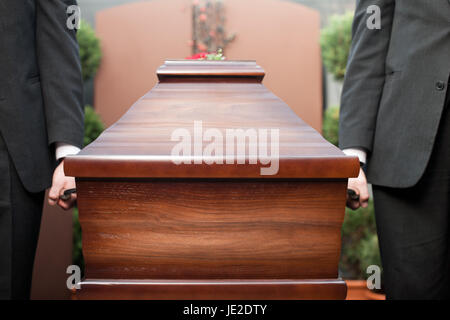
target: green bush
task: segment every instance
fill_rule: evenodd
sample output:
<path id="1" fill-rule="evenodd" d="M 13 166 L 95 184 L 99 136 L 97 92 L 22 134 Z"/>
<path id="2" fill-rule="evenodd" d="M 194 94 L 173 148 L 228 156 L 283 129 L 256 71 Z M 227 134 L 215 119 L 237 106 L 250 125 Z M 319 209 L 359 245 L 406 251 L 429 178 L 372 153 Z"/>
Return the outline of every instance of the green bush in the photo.
<path id="1" fill-rule="evenodd" d="M 101 53 L 100 42 L 91 26 L 85 21 L 81 21 L 81 26 L 77 33 L 77 38 L 79 45 L 79 51 L 82 68 L 82 72 L 83 80 L 85 81 L 93 78 L 99 67 L 101 59 Z"/>
<path id="2" fill-rule="evenodd" d="M 85 108 L 85 129 L 84 142 L 84 146 L 86 146 L 96 139 L 103 131 L 104 130 L 104 126 L 102 122 L 100 117 L 91 106 L 87 105 Z"/>
<path id="3" fill-rule="evenodd" d="M 104 126 L 99 116 L 91 106 L 85 106 L 85 127 L 84 146 L 88 145 L 98 137 L 104 129 Z M 78 210 L 74 208 L 73 213 L 73 264 L 80 266 L 81 269 L 84 270 L 84 261 L 82 253 L 81 228 L 78 217 Z"/>
<path id="4" fill-rule="evenodd" d="M 328 141 L 336 146 L 338 146 L 338 142 L 339 120 L 339 107 L 331 107 L 326 110 L 324 114 L 323 125 L 323 129 L 322 131 L 323 135 Z"/>
<path id="5" fill-rule="evenodd" d="M 342 230 L 342 250 L 340 264 L 340 269 L 346 279 L 366 279 L 367 275 L 366 271 L 368 266 L 373 265 L 381 266 L 381 260 L 379 252 L 378 240 L 376 232 L 376 228 L 373 201 L 370 200 L 368 208 L 361 208 L 355 211 L 347 209 Z"/>
<path id="6" fill-rule="evenodd" d="M 320 40 L 323 62 L 327 70 L 334 76 L 336 80 L 342 80 L 345 74 L 347 62 L 351 44 L 352 34 L 353 13 L 349 12 L 342 15 L 333 15 L 330 19 L 329 25 L 322 30 Z"/>

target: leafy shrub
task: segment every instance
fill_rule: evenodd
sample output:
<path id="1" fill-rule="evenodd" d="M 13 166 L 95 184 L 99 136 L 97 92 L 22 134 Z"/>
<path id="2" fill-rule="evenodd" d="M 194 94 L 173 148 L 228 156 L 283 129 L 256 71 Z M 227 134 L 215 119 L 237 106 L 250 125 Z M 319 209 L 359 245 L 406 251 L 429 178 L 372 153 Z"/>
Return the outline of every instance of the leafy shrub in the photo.
<path id="1" fill-rule="evenodd" d="M 328 141 L 336 146 L 338 146 L 338 142 L 339 120 L 339 107 L 331 107 L 326 110 L 324 114 L 323 125 L 323 135 Z"/>
<path id="2" fill-rule="evenodd" d="M 322 52 L 322 56 L 323 62 L 327 70 L 333 75 L 336 80 L 342 80 L 344 77 L 351 44 L 352 34 L 353 13 L 349 12 L 342 15 L 333 15 L 330 19 L 329 25 L 322 30 L 320 41 Z"/>
<path id="3" fill-rule="evenodd" d="M 340 269 L 346 279 L 364 279 L 368 277 L 366 271 L 368 266 L 373 265 L 381 266 L 381 260 L 379 252 L 378 240 L 376 232 L 376 228 L 373 201 L 370 200 L 368 208 L 361 208 L 355 211 L 347 209 L 342 230 L 342 251 L 340 265 Z"/>
<path id="4" fill-rule="evenodd" d="M 104 128 L 104 126 L 100 118 L 100 117 L 91 106 L 87 105 L 85 108 L 85 129 L 84 142 L 84 146 L 86 146 L 92 142 L 103 132 Z"/>
<path id="5" fill-rule="evenodd" d="M 99 67 L 101 59 L 101 53 L 100 42 L 91 26 L 85 21 L 81 21 L 81 26 L 77 33 L 77 38 L 79 45 L 79 51 L 82 68 L 82 72 L 83 80 L 85 81 L 93 78 Z"/>

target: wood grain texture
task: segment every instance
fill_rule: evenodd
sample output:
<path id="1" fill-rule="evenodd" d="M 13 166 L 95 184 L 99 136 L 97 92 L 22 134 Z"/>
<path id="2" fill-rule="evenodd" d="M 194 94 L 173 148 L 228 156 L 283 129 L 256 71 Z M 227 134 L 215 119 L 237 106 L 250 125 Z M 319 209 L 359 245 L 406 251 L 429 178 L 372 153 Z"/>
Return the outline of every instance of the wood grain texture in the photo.
<path id="1" fill-rule="evenodd" d="M 122 181 L 81 180 L 77 181 L 81 225 L 83 233 L 83 247 L 87 278 L 142 279 L 306 279 L 337 278 L 337 274 L 340 251 L 340 230 L 344 213 L 346 181 L 325 182 L 295 181 L 200 181 L 196 180 Z"/>
<path id="2" fill-rule="evenodd" d="M 341 280 L 330 279 L 312 280 L 273 280 L 265 281 L 245 280 L 233 281 L 229 280 L 201 281 L 140 280 L 136 281 L 98 280 L 93 279 L 81 282 L 81 289 L 74 295 L 74 299 L 123 299 L 142 300 L 146 299 L 155 300 L 318 300 L 345 300 L 347 289 L 346 284 Z"/>
<path id="3" fill-rule="evenodd" d="M 132 106 L 130 110 L 115 124 L 109 128 L 95 141 L 75 156 L 67 157 L 65 163 L 66 175 L 81 177 L 111 177 L 124 178 L 128 177 L 183 178 L 187 177 L 208 178 L 345 178 L 357 176 L 359 169 L 358 158 L 345 156 L 340 150 L 326 141 L 320 134 L 305 123 L 282 101 L 267 89 L 261 82 L 264 72 L 253 62 L 215 61 L 173 61 L 167 63 L 157 71 L 161 81 L 148 93 Z M 178 141 L 171 141 L 171 135 L 177 129 L 183 128 L 188 130 L 193 138 L 194 121 L 202 121 L 203 129 L 216 128 L 226 137 L 226 129 L 253 129 L 257 131 L 264 129 L 279 129 L 279 171 L 274 176 L 261 176 L 260 168 L 265 166 L 260 164 L 248 164 L 248 143 L 246 139 L 244 151 L 235 150 L 236 157 L 247 157 L 247 164 L 174 164 L 171 152 Z"/>

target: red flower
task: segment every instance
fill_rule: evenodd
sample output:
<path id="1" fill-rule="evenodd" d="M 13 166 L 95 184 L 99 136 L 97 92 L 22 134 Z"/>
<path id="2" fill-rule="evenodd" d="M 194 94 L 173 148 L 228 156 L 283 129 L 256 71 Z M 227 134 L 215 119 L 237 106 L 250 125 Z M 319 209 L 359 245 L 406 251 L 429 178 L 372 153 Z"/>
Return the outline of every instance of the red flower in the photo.
<path id="1" fill-rule="evenodd" d="M 208 54 L 207 52 L 200 52 L 202 53 L 198 53 L 193 55 L 189 57 L 184 58 L 186 59 L 193 60 L 199 60 L 206 59 L 206 58 Z"/>

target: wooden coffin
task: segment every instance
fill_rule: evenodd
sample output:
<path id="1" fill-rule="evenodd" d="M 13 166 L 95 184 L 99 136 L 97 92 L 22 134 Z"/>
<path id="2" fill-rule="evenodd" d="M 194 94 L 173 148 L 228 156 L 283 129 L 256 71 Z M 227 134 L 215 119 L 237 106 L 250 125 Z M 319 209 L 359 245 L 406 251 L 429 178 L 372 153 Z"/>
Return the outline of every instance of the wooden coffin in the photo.
<path id="1" fill-rule="evenodd" d="M 82 229 L 83 251 L 86 265 L 85 277 L 75 297 L 82 299 L 343 299 L 347 296 L 345 283 L 337 277 L 341 242 L 340 234 L 345 208 L 347 178 L 357 176 L 359 169 L 358 158 L 346 156 L 295 115 L 291 109 L 261 83 L 265 72 L 252 61 L 183 61 L 168 61 L 157 71 L 159 83 L 143 97 L 116 123 L 76 156 L 68 157 L 65 162 L 65 173 L 77 179 L 79 215 Z M 193 140 L 199 137 L 199 122 L 203 133 L 210 132 L 226 137 L 228 130 L 242 129 L 248 133 L 278 129 L 278 171 L 262 175 L 263 159 L 251 160 L 255 140 L 235 140 L 235 162 L 229 160 L 225 137 L 222 151 L 228 158 L 221 165 L 219 148 L 207 158 L 203 152 L 210 142 L 193 141 L 189 153 L 174 154 L 174 148 L 180 142 L 172 137 L 180 129 L 190 133 Z M 275 142 L 277 137 L 270 135 L 270 142 Z"/>

